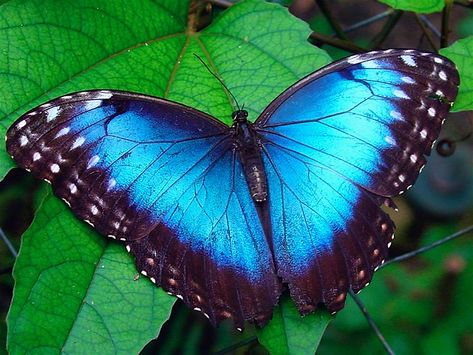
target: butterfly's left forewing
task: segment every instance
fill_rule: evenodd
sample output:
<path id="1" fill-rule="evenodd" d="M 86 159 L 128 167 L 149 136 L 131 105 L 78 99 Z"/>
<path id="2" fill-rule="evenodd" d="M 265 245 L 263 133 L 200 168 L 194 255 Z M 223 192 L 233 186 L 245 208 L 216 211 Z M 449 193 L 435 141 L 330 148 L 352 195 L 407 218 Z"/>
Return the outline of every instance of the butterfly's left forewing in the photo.
<path id="1" fill-rule="evenodd" d="M 262 114 L 256 122 L 257 130 L 262 138 L 265 166 L 268 174 L 270 207 L 275 255 L 279 274 L 289 285 L 292 295 L 302 312 L 307 312 L 316 308 L 318 303 L 323 303 L 333 312 L 343 307 L 348 288 L 358 291 L 370 281 L 374 270 L 387 256 L 387 249 L 391 242 L 394 226 L 388 215 L 379 208 L 381 203 L 392 204 L 389 198 L 404 191 L 413 184 L 438 134 L 443 120 L 456 96 L 459 80 L 454 64 L 447 59 L 434 54 L 408 50 L 391 50 L 353 56 L 329 66 L 303 79 L 278 97 Z"/>
<path id="2" fill-rule="evenodd" d="M 100 233 L 125 242 L 128 251 L 134 255 L 140 271 L 166 290 L 178 296 L 190 307 L 205 313 L 214 324 L 226 318 L 233 318 L 237 327 L 243 327 L 243 321 L 248 320 L 263 324 L 268 320 L 279 295 L 280 285 L 276 277 L 271 253 L 232 144 L 229 127 L 201 112 L 173 102 L 136 94 L 116 91 L 92 91 L 67 95 L 43 105 L 21 117 L 8 131 L 7 149 L 20 166 L 30 170 L 37 176 L 51 182 L 54 192 L 66 202 L 77 216 L 93 225 Z"/>

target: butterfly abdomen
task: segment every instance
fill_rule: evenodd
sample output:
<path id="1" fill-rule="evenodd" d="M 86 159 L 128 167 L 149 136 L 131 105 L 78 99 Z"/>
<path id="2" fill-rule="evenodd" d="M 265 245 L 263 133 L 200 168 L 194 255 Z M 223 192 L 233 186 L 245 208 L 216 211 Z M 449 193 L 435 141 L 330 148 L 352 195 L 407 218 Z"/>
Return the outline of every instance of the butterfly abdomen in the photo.
<path id="1" fill-rule="evenodd" d="M 255 133 L 250 124 L 246 119 L 246 115 L 237 120 L 236 119 L 235 130 L 235 144 L 240 156 L 240 159 L 252 199 L 256 202 L 261 202 L 266 201 L 268 193 L 267 179 L 260 150 Z"/>

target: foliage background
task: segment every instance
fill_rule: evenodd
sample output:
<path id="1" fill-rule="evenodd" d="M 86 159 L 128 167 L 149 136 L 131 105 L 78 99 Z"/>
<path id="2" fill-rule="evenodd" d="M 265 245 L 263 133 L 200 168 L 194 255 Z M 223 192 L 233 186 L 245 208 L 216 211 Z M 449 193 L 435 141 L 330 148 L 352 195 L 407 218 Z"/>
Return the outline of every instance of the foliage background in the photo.
<path id="1" fill-rule="evenodd" d="M 330 61 L 363 49 L 401 47 L 432 49 L 430 41 L 438 47 L 441 41 L 427 28 L 429 22 L 441 28 L 442 14 L 448 21 L 450 43 L 463 39 L 442 52 L 455 60 L 462 70 L 462 93 L 455 107 L 457 111 L 472 110 L 472 45 L 473 12 L 466 7 L 438 0 L 400 1 L 294 1 L 290 10 L 307 21 L 307 25 L 291 17 L 282 7 L 255 0 L 245 1 L 224 13 L 227 1 L 193 2 L 190 12 L 185 1 L 68 1 L 61 5 L 54 1 L 0 1 L 0 96 L 1 128 L 4 132 L 11 122 L 31 107 L 66 92 L 95 88 L 116 88 L 142 92 L 172 99 L 201 109 L 228 123 L 233 108 L 221 87 L 191 55 L 197 52 L 221 75 L 230 89 L 249 110 L 253 119 L 280 92 L 299 78 Z M 215 351 L 235 345 L 234 352 L 312 354 L 323 334 L 318 353 L 383 353 L 381 345 L 351 300 L 324 331 L 331 318 L 322 312 L 300 320 L 290 301 L 284 300 L 275 313 L 273 322 L 261 331 L 249 327 L 242 333 L 235 332 L 229 323 L 214 330 L 204 318 L 176 302 L 145 279 L 136 277 L 133 263 L 121 246 L 106 241 L 73 217 L 63 203 L 50 195 L 49 188 L 22 171 L 12 170 L 0 185 L 0 225 L 18 250 L 21 235 L 27 229 L 15 267 L 15 297 L 8 316 L 8 349 L 11 353 L 63 351 L 137 352 L 155 336 L 159 338 L 145 346 L 144 353 L 195 353 Z M 472 236 L 466 236 L 405 263 L 392 265 L 381 270 L 361 296 L 389 342 L 398 353 L 432 353 L 453 354 L 473 352 L 473 268 Z M 455 155 L 448 158 L 434 156 L 410 195 L 397 201 L 401 212 L 393 216 L 398 226 L 397 239 L 392 250 L 393 256 L 432 242 L 472 222 L 472 166 L 471 141 L 458 143 Z M 10 306 L 13 283 L 11 270 L 14 260 L 4 244 L 0 243 L 0 304 L 3 321 Z M 472 129 L 470 112 L 459 112 L 448 119 L 443 135 L 451 139 L 459 139 Z M 385 16 L 367 26 L 348 32 L 350 26 L 387 11 Z M 4 174 L 14 165 L 1 149 L 0 174 Z M 5 345 L 7 338 L 6 323 L 0 329 L 0 341 Z"/>

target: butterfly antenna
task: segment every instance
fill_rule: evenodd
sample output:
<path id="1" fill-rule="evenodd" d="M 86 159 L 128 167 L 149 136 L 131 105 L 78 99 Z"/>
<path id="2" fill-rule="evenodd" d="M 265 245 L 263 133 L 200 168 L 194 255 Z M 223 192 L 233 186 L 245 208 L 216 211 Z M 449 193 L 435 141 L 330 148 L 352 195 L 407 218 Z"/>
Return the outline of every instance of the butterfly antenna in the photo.
<path id="1" fill-rule="evenodd" d="M 211 74 L 218 80 L 234 101 L 236 105 L 238 110 L 241 110 L 239 105 L 238 102 L 235 97 L 225 84 L 221 78 L 205 63 L 201 57 L 194 53 L 193 54 L 203 65 L 209 72 Z"/>

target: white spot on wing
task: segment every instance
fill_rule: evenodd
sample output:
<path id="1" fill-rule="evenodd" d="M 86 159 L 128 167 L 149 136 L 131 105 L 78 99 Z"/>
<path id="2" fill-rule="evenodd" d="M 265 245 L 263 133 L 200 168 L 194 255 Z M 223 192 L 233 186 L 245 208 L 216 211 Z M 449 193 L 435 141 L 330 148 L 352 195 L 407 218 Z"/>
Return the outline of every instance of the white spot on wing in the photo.
<path id="1" fill-rule="evenodd" d="M 116 184 L 116 180 L 114 178 L 110 178 L 108 182 L 107 191 L 111 190 Z"/>
<path id="2" fill-rule="evenodd" d="M 87 111 L 92 110 L 100 106 L 102 102 L 101 100 L 89 100 L 91 101 L 87 101 L 85 105 L 85 108 Z"/>
<path id="3" fill-rule="evenodd" d="M 41 158 L 41 154 L 39 152 L 35 152 L 33 155 L 33 161 L 36 161 L 40 159 Z"/>
<path id="4" fill-rule="evenodd" d="M 423 138 L 421 139 L 425 139 L 427 137 L 427 133 L 426 129 L 424 129 L 420 132 L 420 136 Z"/>
<path id="5" fill-rule="evenodd" d="M 54 163 L 54 165 L 53 163 L 50 167 L 51 172 L 53 173 L 57 173 L 61 170 L 60 169 L 59 165 Z"/>
<path id="6" fill-rule="evenodd" d="M 20 146 L 22 146 L 22 147 L 26 145 L 29 141 L 27 137 L 23 135 L 20 138 Z"/>
<path id="7" fill-rule="evenodd" d="M 404 76 L 400 79 L 404 82 L 410 84 L 414 84 L 415 82 L 415 80 L 407 76 Z"/>
<path id="8" fill-rule="evenodd" d="M 368 61 L 364 62 L 361 64 L 363 68 L 368 69 L 375 69 L 380 68 L 380 66 L 377 61 L 373 60 Z"/>
<path id="9" fill-rule="evenodd" d="M 394 139 L 392 138 L 394 137 L 389 136 L 385 136 L 384 138 L 385 142 L 391 145 L 396 145 L 396 143 Z"/>
<path id="10" fill-rule="evenodd" d="M 70 149 L 71 150 L 72 150 L 82 145 L 85 141 L 85 137 L 81 136 L 77 138 L 74 142 Z"/>
<path id="11" fill-rule="evenodd" d="M 357 64 L 361 62 L 363 60 L 361 56 L 359 55 L 354 55 L 350 57 L 347 60 L 348 63 L 351 64 Z"/>
<path id="12" fill-rule="evenodd" d="M 391 117 L 399 120 L 403 120 L 403 117 L 400 112 L 392 110 L 391 112 L 390 110 L 390 115 Z"/>
<path id="13" fill-rule="evenodd" d="M 428 109 L 428 113 L 430 117 L 434 117 L 436 115 L 436 111 L 435 108 L 432 107 Z"/>
<path id="14" fill-rule="evenodd" d="M 75 184 L 71 183 L 68 186 L 71 193 L 74 194 L 77 192 L 77 186 Z"/>
<path id="15" fill-rule="evenodd" d="M 416 163 L 416 162 L 418 158 L 415 154 L 412 154 L 410 157 L 410 159 L 412 163 Z"/>
<path id="16" fill-rule="evenodd" d="M 437 64 L 442 64 L 443 62 L 444 61 L 440 58 L 436 57 L 434 57 L 434 62 L 439 63 Z"/>
<path id="17" fill-rule="evenodd" d="M 56 135 L 55 138 L 61 137 L 62 136 L 68 133 L 69 133 L 70 129 L 70 127 L 66 127 L 62 128 Z"/>
<path id="18" fill-rule="evenodd" d="M 17 126 L 19 129 L 23 128 L 26 124 L 26 122 L 27 121 L 23 120 L 19 122 Z"/>
<path id="19" fill-rule="evenodd" d="M 99 92 L 98 93 L 96 97 L 98 99 L 109 99 L 113 96 L 112 92 L 104 90 L 103 90 Z"/>
<path id="20" fill-rule="evenodd" d="M 444 81 L 448 80 L 447 79 L 447 76 L 445 72 L 442 69 L 438 74 L 439 78 Z"/>
<path id="21" fill-rule="evenodd" d="M 88 169 L 94 166 L 99 162 L 100 158 L 98 155 L 96 155 L 92 156 L 89 160 L 87 165 L 87 169 Z"/>
<path id="22" fill-rule="evenodd" d="M 412 67 L 416 67 L 417 65 L 415 61 L 414 57 L 413 57 L 409 55 L 403 55 L 400 57 L 403 62 L 407 65 Z"/>
<path id="23" fill-rule="evenodd" d="M 397 90 L 393 90 L 395 91 L 393 92 L 396 97 L 406 99 L 410 99 L 408 95 L 403 91 L 399 89 L 395 89 Z"/>
<path id="24" fill-rule="evenodd" d="M 97 206 L 93 205 L 92 205 L 91 209 L 91 213 L 94 215 L 97 215 L 99 211 L 98 210 Z"/>
<path id="25" fill-rule="evenodd" d="M 61 111 L 61 108 L 58 106 L 52 108 L 47 111 L 47 115 L 46 119 L 48 123 L 49 122 L 53 120 L 58 116 Z"/>

